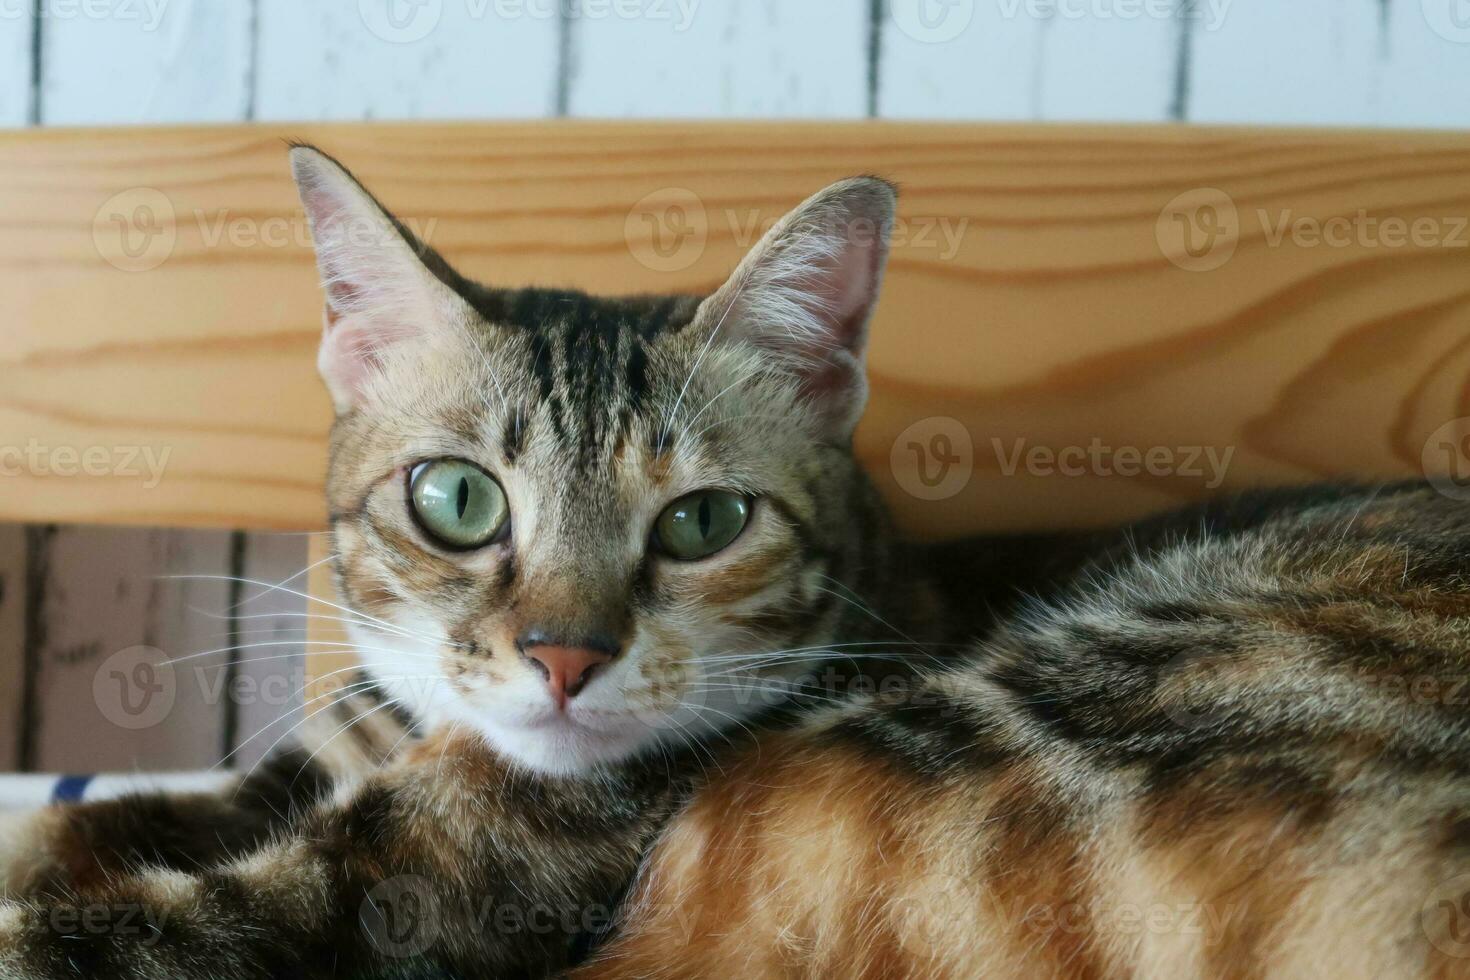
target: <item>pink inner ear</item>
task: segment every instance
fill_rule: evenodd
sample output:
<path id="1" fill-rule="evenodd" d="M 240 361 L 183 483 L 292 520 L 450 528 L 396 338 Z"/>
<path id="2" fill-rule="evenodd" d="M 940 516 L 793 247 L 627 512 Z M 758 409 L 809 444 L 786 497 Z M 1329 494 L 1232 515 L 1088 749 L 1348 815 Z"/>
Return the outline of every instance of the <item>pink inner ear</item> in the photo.
<path id="1" fill-rule="evenodd" d="M 348 203 L 330 190 L 317 183 L 302 187 L 301 194 L 304 208 L 309 216 L 322 270 L 328 310 L 328 327 L 332 326 L 340 313 L 357 308 L 362 291 L 361 284 L 354 281 L 354 275 L 361 275 L 361 270 L 345 268 L 339 250 L 344 240 L 353 233 L 350 223 Z"/>
<path id="2" fill-rule="evenodd" d="M 871 314 L 876 292 L 876 286 L 885 251 L 873 242 L 849 243 L 831 273 L 836 290 L 837 299 L 833 326 L 834 338 L 844 349 L 853 350 L 862 345 L 866 323 Z"/>
<path id="3" fill-rule="evenodd" d="M 819 264 L 815 278 L 818 284 L 815 291 L 827 307 L 819 314 L 829 333 L 827 340 L 830 347 L 856 353 L 862 348 L 865 338 L 865 326 L 871 314 L 876 293 L 876 286 L 886 250 L 874 235 L 857 240 L 855 235 L 849 236 L 840 252 Z"/>
<path id="4" fill-rule="evenodd" d="M 357 285 L 334 274 L 326 287 L 329 318 L 329 326 L 339 315 L 339 311 L 357 308 L 357 301 L 362 294 Z"/>

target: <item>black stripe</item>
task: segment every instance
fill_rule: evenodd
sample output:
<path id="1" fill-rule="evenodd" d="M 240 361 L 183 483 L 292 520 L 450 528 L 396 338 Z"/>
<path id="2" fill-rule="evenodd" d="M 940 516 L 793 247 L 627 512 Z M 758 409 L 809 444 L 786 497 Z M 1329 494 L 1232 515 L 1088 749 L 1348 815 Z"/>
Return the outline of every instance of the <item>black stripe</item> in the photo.
<path id="1" fill-rule="evenodd" d="M 516 410 L 506 419 L 506 425 L 502 437 L 502 451 L 507 464 L 514 464 L 524 449 L 526 436 L 523 415 L 522 411 Z"/>

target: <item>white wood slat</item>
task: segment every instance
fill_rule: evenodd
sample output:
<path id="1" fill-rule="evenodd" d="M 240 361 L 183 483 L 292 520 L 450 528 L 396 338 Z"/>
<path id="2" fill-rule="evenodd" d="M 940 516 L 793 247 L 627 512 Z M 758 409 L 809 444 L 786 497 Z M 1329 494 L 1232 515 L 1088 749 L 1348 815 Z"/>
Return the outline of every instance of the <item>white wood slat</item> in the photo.
<path id="1" fill-rule="evenodd" d="M 31 99 L 33 17 L 31 0 L 0 0 L 0 127 L 22 126 L 27 123 Z"/>
<path id="2" fill-rule="evenodd" d="M 879 28 L 882 36 L 877 107 L 881 117 L 918 119 L 1156 121 L 1166 120 L 1173 99 L 1179 30 L 1176 0 L 889 0 Z"/>
<path id="3" fill-rule="evenodd" d="M 1074 0 L 1060 4 L 1042 29 L 1036 118 L 1049 121 L 1106 121 L 1151 122 L 1166 120 L 1173 101 L 1180 26 L 1173 0 Z M 1209 8 L 1201 1 L 1201 15 L 1207 14 Z"/>
<path id="4" fill-rule="evenodd" d="M 1373 125 L 1409 127 L 1462 127 L 1470 125 L 1470 9 L 1462 0 L 1294 0 L 1290 3 L 1232 4 L 1220 30 L 1194 34 L 1189 120 L 1206 123 Z"/>
<path id="5" fill-rule="evenodd" d="M 583 0 L 583 12 L 572 19 L 572 62 L 568 82 L 570 115 L 604 117 L 862 117 L 867 107 L 869 4 L 852 0 L 730 0 L 720 3 L 691 0 L 630 0 L 622 4 Z"/>
<path id="6" fill-rule="evenodd" d="M 1044 19 L 1029 16 L 1007 17 L 998 4 L 981 0 L 964 0 L 945 6 L 926 0 L 889 0 L 887 17 L 883 19 L 877 107 L 879 116 L 892 118 L 1018 120 L 1034 119 L 1040 112 L 1038 88 L 1041 75 Z"/>
<path id="7" fill-rule="evenodd" d="M 246 113 L 250 67 L 252 4 L 211 0 L 43 0 L 41 118 L 47 124 L 114 124 L 239 121 Z"/>
<path id="8" fill-rule="evenodd" d="M 1188 119 L 1192 122 L 1215 123 L 1357 125 L 1393 121 L 1394 111 L 1382 101 L 1384 59 L 1380 0 L 1292 0 L 1286 3 L 1232 3 L 1217 30 L 1196 30 L 1193 35 Z M 1418 10 L 1421 0 L 1398 0 L 1394 6 Z"/>
<path id="9" fill-rule="evenodd" d="M 1381 121 L 1389 124 L 1416 127 L 1470 127 L 1470 4 L 1463 0 L 1391 0 L 1384 46 L 1386 60 L 1380 104 Z"/>
<path id="10" fill-rule="evenodd" d="M 166 667 L 164 661 L 228 646 L 228 621 L 220 616 L 229 603 L 229 584 L 219 579 L 169 580 L 159 575 L 223 575 L 229 564 L 229 533 L 134 529 L 59 528 L 51 539 L 44 576 L 37 647 L 35 768 L 40 771 L 81 772 L 204 768 L 216 762 L 223 738 L 220 682 L 227 657 L 219 654 Z"/>
<path id="11" fill-rule="evenodd" d="M 351 0 L 259 0 L 259 59 L 256 94 L 258 118 L 270 120 L 420 119 L 534 117 L 552 114 L 556 101 L 559 29 L 554 0 Z"/>

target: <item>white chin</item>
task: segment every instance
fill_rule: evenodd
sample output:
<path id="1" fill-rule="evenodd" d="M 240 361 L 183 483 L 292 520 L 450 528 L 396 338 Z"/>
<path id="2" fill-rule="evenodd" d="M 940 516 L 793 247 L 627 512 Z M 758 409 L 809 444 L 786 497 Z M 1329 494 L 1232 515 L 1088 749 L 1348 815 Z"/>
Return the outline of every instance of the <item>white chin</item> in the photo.
<path id="1" fill-rule="evenodd" d="M 497 752 L 512 761 L 533 770 L 551 775 L 575 775 L 624 761 L 656 741 L 655 733 L 646 726 L 634 723 L 624 727 L 594 728 L 562 715 L 533 725 L 506 724 L 484 716 L 470 715 L 462 719 L 475 727 Z"/>

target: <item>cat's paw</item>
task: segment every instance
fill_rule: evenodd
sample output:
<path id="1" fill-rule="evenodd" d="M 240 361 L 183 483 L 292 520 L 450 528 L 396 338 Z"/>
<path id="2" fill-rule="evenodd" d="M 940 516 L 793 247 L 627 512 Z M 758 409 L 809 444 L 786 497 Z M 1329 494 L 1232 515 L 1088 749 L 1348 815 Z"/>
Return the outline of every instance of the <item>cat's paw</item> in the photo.
<path id="1" fill-rule="evenodd" d="M 17 901 L 0 900 L 0 978 L 7 980 L 48 980 L 60 974 L 48 972 L 34 954 L 37 944 L 38 930 L 42 929 L 40 911 L 34 906 Z"/>
<path id="2" fill-rule="evenodd" d="M 60 867 L 55 844 L 65 819 L 60 807 L 49 807 L 44 809 L 24 811 L 0 811 L 0 899 L 13 899 L 32 895 L 47 882 L 54 879 Z"/>

